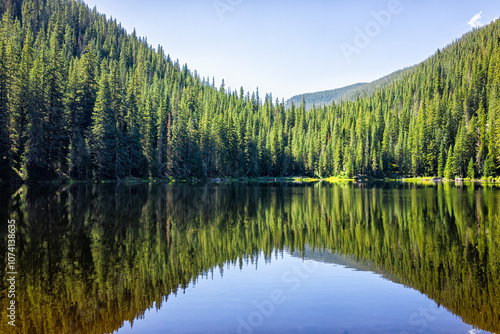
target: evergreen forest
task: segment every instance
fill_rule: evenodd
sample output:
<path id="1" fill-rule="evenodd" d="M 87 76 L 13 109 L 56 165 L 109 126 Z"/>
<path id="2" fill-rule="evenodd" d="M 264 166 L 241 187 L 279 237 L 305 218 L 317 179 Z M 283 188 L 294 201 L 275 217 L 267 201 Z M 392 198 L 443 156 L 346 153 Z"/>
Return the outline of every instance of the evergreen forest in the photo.
<path id="1" fill-rule="evenodd" d="M 400 78 L 356 99 L 307 110 L 304 102 L 288 107 L 270 94 L 260 97 L 259 92 L 231 91 L 198 74 L 170 58 L 161 46 L 152 47 L 145 38 L 128 32 L 114 19 L 110 19 L 78 0 L 1 0 L 0 7 L 0 179 L 45 180 L 63 179 L 84 180 L 121 180 L 125 178 L 245 177 L 302 175 L 319 177 L 364 175 L 368 177 L 434 176 L 452 179 L 458 177 L 483 178 L 500 176 L 500 20 L 473 30 L 436 53 L 423 62 L 404 71 Z"/>

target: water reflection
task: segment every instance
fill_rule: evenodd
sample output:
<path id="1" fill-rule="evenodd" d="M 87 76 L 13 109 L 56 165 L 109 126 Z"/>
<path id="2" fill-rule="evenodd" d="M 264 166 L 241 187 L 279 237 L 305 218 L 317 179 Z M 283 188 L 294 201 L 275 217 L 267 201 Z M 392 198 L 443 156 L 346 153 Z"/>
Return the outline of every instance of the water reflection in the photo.
<path id="1" fill-rule="evenodd" d="M 305 257 L 312 250 L 346 254 L 357 263 L 369 265 L 371 270 L 383 272 L 386 277 L 422 292 L 470 324 L 491 332 L 500 331 L 500 192 L 497 188 L 444 185 L 423 187 L 412 185 L 358 187 L 353 185 L 290 185 L 149 185 L 105 184 L 58 187 L 50 185 L 24 187 L 1 192 L 0 220 L 16 219 L 18 226 L 17 264 L 19 273 L 17 291 L 18 315 L 17 330 L 21 333 L 111 333 L 122 327 L 125 321 L 140 319 L 149 308 L 161 309 L 171 298 L 197 280 L 200 275 L 223 274 L 227 265 L 243 269 L 245 261 L 269 260 L 278 252 L 297 252 Z M 2 228 L 1 245 L 6 250 L 6 228 Z M 5 269 L 1 270 L 2 291 L 6 291 Z M 1 321 L 0 332 L 8 332 L 7 321 Z M 2 306 L 1 317 L 6 318 L 6 310 Z M 5 305 L 6 295 L 2 294 L 0 302 Z M 6 264 L 5 253 L 1 252 L 2 261 Z"/>

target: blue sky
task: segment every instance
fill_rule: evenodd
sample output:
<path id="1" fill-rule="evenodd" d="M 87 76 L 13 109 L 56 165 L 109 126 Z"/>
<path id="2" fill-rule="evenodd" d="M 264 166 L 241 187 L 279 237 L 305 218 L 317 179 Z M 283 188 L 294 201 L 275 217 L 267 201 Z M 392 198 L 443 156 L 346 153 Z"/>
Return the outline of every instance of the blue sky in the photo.
<path id="1" fill-rule="evenodd" d="M 150 0 L 135 1 L 129 0 L 86 0 L 87 4 L 110 17 L 116 18 L 129 33 L 135 28 L 138 35 L 147 37 L 148 42 L 155 47 L 160 44 L 172 59 L 179 59 L 181 64 L 187 63 L 192 71 L 197 70 L 200 76 L 215 77 L 217 87 L 224 78 L 227 89 L 238 90 L 242 85 L 246 91 L 254 91 L 258 86 L 261 97 L 268 91 L 280 99 L 303 93 L 332 89 L 359 82 L 369 82 L 397 70 L 420 62 L 476 26 L 487 23 L 500 16 L 500 0 L 453 1 L 407 0 L 361 0 L 357 1 L 323 0 L 298 1 L 294 0 Z"/>

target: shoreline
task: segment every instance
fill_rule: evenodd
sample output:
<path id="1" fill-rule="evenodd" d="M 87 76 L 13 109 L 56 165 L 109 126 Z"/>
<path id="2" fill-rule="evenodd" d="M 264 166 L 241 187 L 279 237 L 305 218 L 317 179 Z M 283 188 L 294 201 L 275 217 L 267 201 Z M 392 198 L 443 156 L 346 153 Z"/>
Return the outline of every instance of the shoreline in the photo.
<path id="1" fill-rule="evenodd" d="M 340 183 L 347 183 L 351 182 L 358 183 L 383 182 L 390 183 L 396 182 L 401 183 L 435 184 L 444 183 L 496 184 L 500 186 L 500 177 L 494 178 L 471 179 L 465 178 L 448 179 L 432 177 L 385 178 L 371 178 L 367 177 L 361 178 L 341 178 L 337 177 L 321 178 L 317 178 L 304 176 L 278 177 L 263 176 L 251 178 L 241 177 L 237 178 L 233 177 L 193 178 L 175 178 L 171 177 L 167 178 L 148 179 L 128 178 L 121 180 L 84 180 L 62 179 L 37 181 L 17 180 L 0 180 L 0 184 L 97 184 L 118 184 L 122 183 L 127 184 L 135 183 L 160 184 L 168 184 L 183 183 L 188 184 L 209 183 L 222 184 L 231 183 L 245 183 L 272 182 L 281 183 L 312 183 L 317 182 Z"/>

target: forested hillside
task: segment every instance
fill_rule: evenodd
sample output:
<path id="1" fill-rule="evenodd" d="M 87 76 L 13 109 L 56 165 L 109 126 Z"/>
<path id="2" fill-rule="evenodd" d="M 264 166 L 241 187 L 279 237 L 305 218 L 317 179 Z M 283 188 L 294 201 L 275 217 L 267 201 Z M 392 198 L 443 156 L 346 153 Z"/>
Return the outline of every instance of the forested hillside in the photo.
<path id="1" fill-rule="evenodd" d="M 342 102 L 349 101 L 353 102 L 358 98 L 363 98 L 368 96 L 402 78 L 404 74 L 413 69 L 410 67 L 392 73 L 374 81 L 367 83 L 359 83 L 340 88 L 318 92 L 301 94 L 292 97 L 285 102 L 285 108 L 289 109 L 292 104 L 299 105 L 304 101 L 306 110 L 316 107 L 330 106 L 333 102 L 337 104 Z"/>
<path id="2" fill-rule="evenodd" d="M 231 92 L 191 73 L 187 67 L 171 60 L 160 46 L 152 48 L 145 39 L 126 32 L 118 23 L 90 9 L 82 1 L 52 0 L 1 0 L 0 36 L 0 179 L 19 178 L 37 180 L 61 178 L 84 179 L 111 179 L 136 178 L 283 175 L 295 174 L 325 176 L 362 174 L 379 177 L 385 175 L 473 176 L 477 177 L 498 175 L 500 162 L 500 21 L 469 34 L 403 74 L 401 78 L 370 95 L 356 100 L 306 111 L 304 105 L 287 108 L 267 95 L 261 100 L 258 93 Z"/>
<path id="3" fill-rule="evenodd" d="M 292 97 L 285 102 L 285 108 L 290 108 L 292 104 L 299 105 L 304 100 L 306 110 L 310 110 L 313 106 L 320 107 L 332 104 L 332 102 L 339 102 L 344 99 L 344 100 L 348 100 L 347 96 L 351 96 L 353 92 L 357 92 L 357 91 L 368 83 L 357 83 L 352 85 L 331 90 L 322 91 L 318 92 L 308 93 L 296 95 Z"/>

